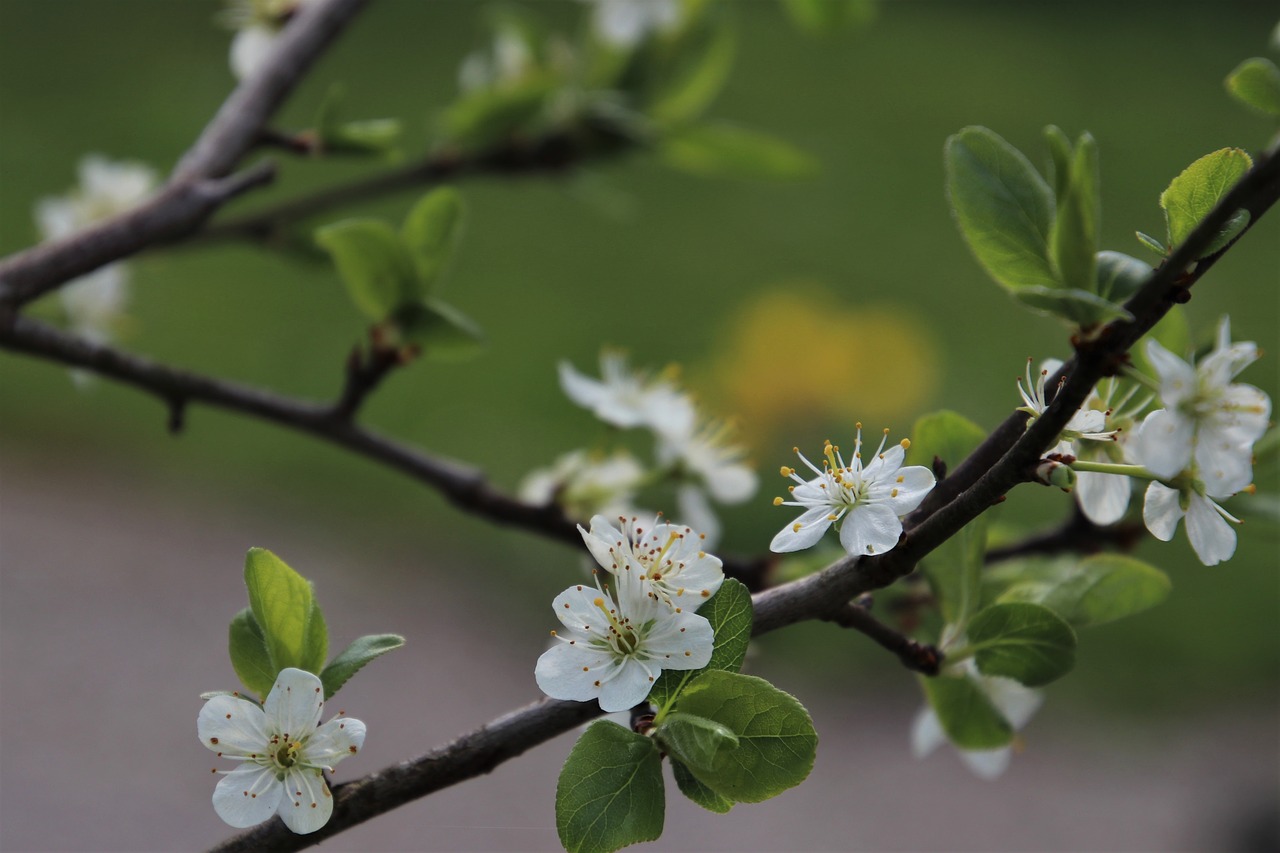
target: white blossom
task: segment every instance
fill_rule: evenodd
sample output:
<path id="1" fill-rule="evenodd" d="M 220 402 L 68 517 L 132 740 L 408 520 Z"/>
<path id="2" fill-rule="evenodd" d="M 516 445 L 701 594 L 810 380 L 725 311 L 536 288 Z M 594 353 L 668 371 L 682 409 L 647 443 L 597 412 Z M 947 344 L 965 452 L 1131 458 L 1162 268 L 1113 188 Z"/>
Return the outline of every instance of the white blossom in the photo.
<path id="1" fill-rule="evenodd" d="M 1042 363 L 1037 380 L 1033 384 L 1031 376 L 1031 367 L 1032 359 L 1028 359 L 1026 371 L 1026 388 L 1018 380 L 1018 389 L 1025 405 L 1017 409 L 1031 415 L 1028 425 L 1044 414 L 1049 404 L 1046 395 L 1046 383 L 1049 377 L 1061 367 L 1062 362 L 1054 359 Z M 1090 408 L 1087 404 L 1074 413 L 1060 435 L 1060 441 L 1073 441 L 1081 438 L 1098 439 L 1112 439 L 1115 432 L 1106 430 L 1105 412 Z"/>
<path id="2" fill-rule="evenodd" d="M 614 576 L 613 592 L 598 583 L 593 587 L 579 585 L 569 588 L 556 597 L 552 606 L 564 628 L 564 633 L 552 632 L 557 642 L 539 657 L 535 670 L 536 681 L 545 694 L 558 699 L 580 701 L 596 700 L 605 712 L 623 711 L 645 700 L 662 670 L 693 670 L 708 665 L 715 639 L 709 622 L 692 611 L 670 605 L 648 593 L 639 578 L 625 572 Z"/>
<path id="3" fill-rule="evenodd" d="M 674 608 L 683 607 L 694 610 L 719 589 L 724 579 L 721 560 L 704 550 L 704 537 L 690 527 L 663 522 L 660 517 L 641 519 L 634 517 L 617 519 L 617 524 L 600 514 L 591 519 L 590 531 L 578 528 L 590 553 L 604 570 L 621 581 L 639 580 L 642 592 Z"/>
<path id="4" fill-rule="evenodd" d="M 686 433 L 660 436 L 657 448 L 658 464 L 672 468 L 681 484 L 676 492 L 680 516 L 706 535 L 709 546 L 719 540 L 719 520 L 707 497 L 723 504 L 738 504 L 749 500 L 758 490 L 758 479 L 753 469 L 746 461 L 746 448 L 732 442 L 733 427 L 729 423 L 712 421 Z"/>
<path id="5" fill-rule="evenodd" d="M 526 502 L 540 505 L 554 502 L 562 507 L 570 517 L 586 519 L 598 513 L 608 516 L 628 515 L 634 512 L 635 491 L 643 484 L 646 471 L 628 452 L 618 451 L 606 457 L 583 450 L 576 450 L 559 457 L 550 468 L 535 470 L 526 476 L 519 489 L 519 497 Z"/>
<path id="6" fill-rule="evenodd" d="M 113 161 L 97 154 L 89 154 L 82 159 L 78 167 L 79 185 L 63 196 L 42 198 L 37 204 L 35 216 L 43 239 L 47 241 L 66 238 L 88 227 L 133 209 L 149 197 L 157 183 L 156 172 L 144 164 L 130 161 Z M 60 301 L 69 327 L 81 336 L 97 342 L 109 341 L 123 314 L 128 295 L 128 273 L 125 264 L 113 263 L 98 268 L 68 283 L 59 290 Z"/>
<path id="7" fill-rule="evenodd" d="M 592 411 L 602 421 L 623 428 L 644 426 L 652 429 L 660 436 L 683 436 L 692 433 L 696 418 L 692 401 L 666 376 L 653 377 L 633 372 L 628 368 L 625 355 L 619 352 L 607 350 L 602 352 L 600 359 L 602 379 L 597 380 L 580 373 L 568 361 L 559 364 L 559 377 L 563 391 L 577 404 Z"/>
<path id="8" fill-rule="evenodd" d="M 832 524 L 839 524 L 841 544 L 849 554 L 857 556 L 884 553 L 896 546 L 902 532 L 901 517 L 915 509 L 936 483 L 933 473 L 923 466 L 903 467 L 905 452 L 910 443 L 906 438 L 886 451 L 887 429 L 873 460 L 864 466 L 861 456 L 861 424 L 858 424 L 853 457 L 847 464 L 836 445 L 825 443 L 823 468 L 819 469 L 796 449 L 797 455 L 816 476 L 807 481 L 801 478 L 794 468 L 782 467 L 782 474 L 799 484 L 789 487 L 792 499 L 775 498 L 774 505 L 803 507 L 806 511 L 776 535 L 770 545 L 771 550 L 782 553 L 805 549 L 814 545 Z"/>
<path id="9" fill-rule="evenodd" d="M 1173 538 L 1178 522 L 1185 517 L 1187 535 L 1194 551 L 1204 565 L 1211 566 L 1227 560 L 1233 556 L 1237 543 L 1237 535 L 1229 522 L 1239 524 L 1240 520 L 1233 516 L 1213 499 L 1230 496 L 1202 493 L 1193 486 L 1175 489 L 1153 480 L 1146 490 L 1143 512 L 1144 523 L 1153 536 L 1163 541 L 1169 541 Z"/>
<path id="10" fill-rule="evenodd" d="M 286 23 L 299 9 L 316 0 L 230 0 L 225 20 L 236 32 L 231 44 L 229 62 L 232 72 L 239 81 L 252 75 L 264 63 L 274 50 L 280 33 Z"/>
<path id="11" fill-rule="evenodd" d="M 213 794 L 214 811 L 228 824 L 240 828 L 256 825 L 278 813 L 288 828 L 299 835 L 314 832 L 326 824 L 334 804 L 322 772 L 361 749 L 367 730 L 363 723 L 340 714 L 320 726 L 319 719 L 324 702 L 321 681 L 314 674 L 293 668 L 282 669 L 262 708 L 242 697 L 217 695 L 205 704 L 198 717 L 199 741 L 220 757 L 242 762 L 234 771 L 213 771 L 224 774 Z"/>
<path id="12" fill-rule="evenodd" d="M 1169 480 L 1188 470 L 1205 485 L 1208 495 L 1222 498 L 1239 491 L 1250 483 L 1252 476 L 1252 444 L 1266 432 L 1272 403 L 1266 394 L 1254 386 L 1230 383 L 1234 377 L 1260 356 L 1255 342 L 1230 343 L 1229 318 L 1221 319 L 1215 349 L 1195 367 L 1179 358 L 1153 340 L 1147 343 L 1147 354 L 1160 379 L 1159 398 L 1164 407 L 1148 414 L 1134 440 L 1134 454 L 1141 464 L 1162 479 Z"/>
<path id="13" fill-rule="evenodd" d="M 680 0 L 590 0 L 595 6 L 593 22 L 596 33 L 607 43 L 620 48 L 629 49 L 637 45 L 651 34 L 664 32 L 674 28 L 681 20 Z"/>
<path id="14" fill-rule="evenodd" d="M 971 660 L 964 665 L 965 676 L 973 681 L 1015 732 L 1020 731 L 1032 718 L 1043 702 L 1043 694 L 1039 691 L 1025 687 L 1012 679 L 979 675 Z M 917 758 L 924 758 L 949 740 L 936 713 L 927 704 L 918 713 L 913 723 L 911 735 L 912 753 Z M 1013 751 L 1012 744 L 993 749 L 983 750 L 957 749 L 961 759 L 974 774 L 986 780 L 993 780 L 1003 774 L 1010 762 Z"/>

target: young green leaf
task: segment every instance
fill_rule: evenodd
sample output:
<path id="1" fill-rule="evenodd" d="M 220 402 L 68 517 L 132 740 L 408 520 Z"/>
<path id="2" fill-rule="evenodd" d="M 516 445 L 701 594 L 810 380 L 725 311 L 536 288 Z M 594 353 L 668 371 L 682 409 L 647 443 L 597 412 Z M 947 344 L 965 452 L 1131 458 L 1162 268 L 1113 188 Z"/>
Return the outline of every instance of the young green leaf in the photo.
<path id="1" fill-rule="evenodd" d="M 687 36 L 682 55 L 676 59 L 666 80 L 661 83 L 647 111 L 650 118 L 660 125 L 672 127 L 696 120 L 707 108 L 722 89 L 731 71 L 736 52 L 736 39 L 733 31 L 723 19 L 708 21 L 706 26 Z"/>
<path id="2" fill-rule="evenodd" d="M 676 708 L 680 713 L 706 718 L 727 727 L 738 739 L 737 748 L 718 751 L 713 768 L 687 767 L 697 779 L 725 798 L 740 802 L 759 802 L 774 796 L 804 780 L 812 769 L 816 748 L 817 736 L 808 713 L 797 700 L 760 678 L 722 671 L 708 671 L 690 683 L 678 697 Z"/>
<path id="3" fill-rule="evenodd" d="M 608 853 L 638 842 L 655 840 L 661 835 L 664 821 L 665 797 L 659 750 L 653 740 L 608 721 L 597 721 L 590 726 L 577 741 L 561 771 L 556 792 L 556 822 L 560 840 L 567 853 Z"/>
<path id="4" fill-rule="evenodd" d="M 312 585 L 271 552 L 260 548 L 252 548 L 247 552 L 244 578 L 247 587 L 252 614 L 264 637 L 264 643 L 274 670 L 272 678 L 282 669 L 292 667 L 302 668 L 307 656 L 310 621 L 313 610 Z"/>
<path id="5" fill-rule="evenodd" d="M 1027 602 L 1047 607 L 1075 628 L 1105 624 L 1146 610 L 1162 602 L 1172 587 L 1167 576 L 1153 567 L 1136 559 L 1115 554 L 1100 554 L 1083 560 L 1069 570 L 1062 572 L 1055 581 L 1013 585 L 1001 595 L 999 602 Z"/>
<path id="6" fill-rule="evenodd" d="M 313 599 L 307 625 L 307 632 L 304 642 L 302 661 L 298 668 L 318 675 L 324 667 L 328 652 L 328 637 L 327 626 L 320 607 Z"/>
<path id="7" fill-rule="evenodd" d="M 1121 306 L 1091 292 L 1077 289 L 1054 288 L 1035 286 L 1027 286 L 1013 293 L 1015 299 L 1037 312 L 1058 317 L 1073 325 L 1085 327 L 1120 319 L 1133 320 L 1132 315 Z"/>
<path id="8" fill-rule="evenodd" d="M 470 359 L 482 352 L 485 345 L 484 333 L 476 323 L 453 306 L 432 297 L 428 297 L 417 302 L 404 304 L 395 313 L 393 318 L 401 334 L 406 341 L 421 345 L 423 357 L 430 360 L 455 362 Z"/>
<path id="9" fill-rule="evenodd" d="M 1075 661 L 1076 636 L 1070 625 L 1048 608 L 1030 603 L 997 603 L 978 612 L 969 623 L 967 637 L 977 667 L 984 675 L 1009 677 L 1029 687 L 1045 685 L 1064 675 L 1073 668 Z"/>
<path id="10" fill-rule="evenodd" d="M 699 176 L 757 179 L 791 180 L 810 177 L 817 172 L 817 164 L 811 155 L 779 139 L 760 132 L 722 123 L 703 123 L 672 132 L 662 138 L 659 147 L 659 155 L 670 166 Z"/>
<path id="11" fill-rule="evenodd" d="M 938 600 L 944 620 L 961 632 L 979 605 L 989 519 L 986 515 L 980 515 L 932 552 L 925 560 L 924 568 L 935 596 Z"/>
<path id="12" fill-rule="evenodd" d="M 721 814 L 729 813 L 735 802 L 717 793 L 699 781 L 685 765 L 672 756 L 670 759 L 672 771 L 679 790 L 689 799 L 698 805 L 710 811 Z"/>
<path id="13" fill-rule="evenodd" d="M 1122 253 L 1108 250 L 1097 253 L 1097 281 L 1096 292 L 1100 297 L 1113 303 L 1122 303 L 1135 293 L 1151 276 L 1153 269 L 1150 265 Z"/>
<path id="14" fill-rule="evenodd" d="M 979 262 L 996 281 L 1010 291 L 1029 286 L 1056 287 L 1059 283 L 1049 259 L 1048 249 L 1054 213 L 1054 193 L 1025 156 L 992 131 L 982 127 L 969 127 L 948 139 L 945 151 L 948 196 L 962 235 Z"/>
<path id="15" fill-rule="evenodd" d="M 416 291 L 416 275 L 412 261 L 399 236 L 388 224 L 377 220 L 364 219 L 340 221 L 317 230 L 315 237 L 317 244 L 331 255 L 355 305 L 371 320 L 380 321 Z"/>
<path id="16" fill-rule="evenodd" d="M 1050 165 L 1049 176 L 1055 196 L 1060 199 L 1066 195 L 1069 190 L 1071 178 L 1072 146 L 1069 139 L 1061 129 L 1053 125 L 1049 125 L 1044 129 L 1043 134 L 1050 153 Z"/>
<path id="17" fill-rule="evenodd" d="M 441 187 L 424 196 L 409 212 L 402 230 L 403 240 L 409 250 L 418 273 L 418 287 L 414 295 L 420 298 L 427 296 L 453 255 L 461 234 L 464 210 L 461 195 L 453 187 Z"/>
<path id="18" fill-rule="evenodd" d="M 1141 231 L 1136 231 L 1135 235 L 1139 241 L 1145 246 L 1163 257 L 1169 254 L 1169 247 L 1157 239 Z"/>
<path id="19" fill-rule="evenodd" d="M 538 75 L 499 89 L 481 89 L 465 95 L 448 108 L 442 118 L 442 134 L 449 140 L 469 150 L 480 150 L 501 143 L 515 131 L 533 122 L 541 113 L 558 87 L 558 81 L 546 75 Z"/>
<path id="20" fill-rule="evenodd" d="M 1057 214 L 1053 223 L 1050 245 L 1051 257 L 1062 287 L 1091 293 L 1097 285 L 1095 258 L 1098 250 L 1100 215 L 1098 147 L 1092 136 L 1085 132 L 1078 140 L 1072 156 L 1069 179 L 1065 191 L 1060 193 L 1057 200 Z"/>
<path id="21" fill-rule="evenodd" d="M 688 767 L 711 772 L 719 763 L 723 753 L 738 747 L 738 737 L 726 726 L 713 720 L 684 713 L 670 713 L 653 735 L 669 754 L 677 758 Z"/>
<path id="22" fill-rule="evenodd" d="M 783 5 L 792 21 L 801 29 L 815 35 L 831 35 L 859 27 L 869 22 L 875 17 L 876 11 L 874 0 L 784 0 Z"/>
<path id="23" fill-rule="evenodd" d="M 379 656 L 404 645 L 405 639 L 399 635 L 389 634 L 363 636 L 354 641 L 319 673 L 324 689 L 326 699 L 335 694 L 351 677 L 368 663 Z"/>
<path id="24" fill-rule="evenodd" d="M 995 749 L 1008 745 L 1013 737 L 1013 728 L 971 677 L 939 677 L 929 678 L 921 677 L 920 681 L 927 700 L 949 740 L 957 747 L 968 750 L 984 750 Z"/>
<path id="25" fill-rule="evenodd" d="M 1172 248 L 1180 245 L 1219 201 L 1252 166 L 1252 159 L 1242 149 L 1225 148 L 1198 159 L 1173 180 L 1160 197 L 1160 204 L 1165 213 L 1168 235 L 1168 243 Z M 1213 245 L 1207 248 L 1201 257 L 1211 254 L 1227 242 L 1247 224 L 1247 213 L 1240 211 L 1246 215 L 1242 222 L 1239 213 L 1221 230 Z"/>
<path id="26" fill-rule="evenodd" d="M 751 596 L 745 585 L 733 578 L 726 578 L 718 591 L 697 610 L 697 614 L 709 620 L 714 634 L 714 645 L 711 659 L 703 669 L 690 671 L 664 670 L 655 683 L 648 700 L 661 711 L 667 706 L 685 684 L 689 683 L 701 673 L 710 670 L 739 671 L 750 641 L 753 615 Z"/>
<path id="27" fill-rule="evenodd" d="M 340 123 L 327 129 L 320 140 L 326 151 L 345 153 L 387 154 L 395 151 L 400 142 L 403 132 L 403 125 L 398 119 L 385 118 L 359 120 Z"/>
<path id="28" fill-rule="evenodd" d="M 232 666 L 242 684 L 252 692 L 264 698 L 273 687 L 277 671 L 272 665 L 262 630 L 254 618 L 250 608 L 245 608 L 233 617 L 229 629 L 229 650 Z"/>
<path id="29" fill-rule="evenodd" d="M 911 445 L 907 450 L 906 464 L 932 468 L 934 459 L 940 459 L 949 470 L 958 465 L 986 438 L 986 431 L 964 416 L 949 410 L 940 410 L 920 417 L 913 425 L 911 436 Z"/>
<path id="30" fill-rule="evenodd" d="M 1280 69 L 1268 59 L 1256 57 L 1245 60 L 1226 78 L 1225 84 L 1228 91 L 1236 100 L 1261 113 L 1272 116 L 1280 116 Z"/>

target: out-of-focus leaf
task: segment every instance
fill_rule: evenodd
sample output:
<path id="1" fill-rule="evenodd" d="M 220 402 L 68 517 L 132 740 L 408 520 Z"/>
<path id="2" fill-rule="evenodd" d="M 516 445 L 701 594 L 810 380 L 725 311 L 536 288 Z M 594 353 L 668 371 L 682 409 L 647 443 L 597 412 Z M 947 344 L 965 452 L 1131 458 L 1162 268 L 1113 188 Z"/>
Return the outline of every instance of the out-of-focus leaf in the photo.
<path id="1" fill-rule="evenodd" d="M 1280 115 L 1280 69 L 1268 59 L 1256 57 L 1244 61 L 1227 76 L 1225 83 L 1227 90 L 1235 99 L 1258 112 L 1275 117 Z"/>
<path id="2" fill-rule="evenodd" d="M 788 180 L 810 177 L 817 172 L 817 163 L 810 155 L 786 142 L 763 133 L 722 123 L 703 123 L 668 133 L 660 142 L 659 152 L 664 162 L 675 168 L 701 176 Z"/>

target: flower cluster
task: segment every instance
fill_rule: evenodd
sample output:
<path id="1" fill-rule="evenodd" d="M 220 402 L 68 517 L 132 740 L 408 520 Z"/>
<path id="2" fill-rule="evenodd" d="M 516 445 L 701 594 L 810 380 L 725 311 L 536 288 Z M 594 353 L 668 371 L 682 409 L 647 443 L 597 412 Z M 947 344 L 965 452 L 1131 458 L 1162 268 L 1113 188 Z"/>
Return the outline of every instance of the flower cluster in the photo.
<path id="1" fill-rule="evenodd" d="M 571 400 L 594 413 L 603 422 L 622 429 L 643 428 L 654 435 L 656 464 L 650 471 L 623 450 L 605 456 L 576 451 L 561 457 L 552 468 L 532 472 L 521 486 L 524 499 L 539 502 L 554 500 L 573 517 L 642 515 L 633 504 L 641 487 L 666 481 L 675 484 L 679 515 L 704 534 L 708 546 L 718 541 L 720 524 L 711 502 L 734 505 L 750 499 L 758 488 L 757 476 L 745 460 L 746 450 L 733 442 L 732 425 L 703 417 L 691 397 L 677 386 L 673 369 L 656 376 L 631 370 L 623 353 L 606 350 L 601 355 L 601 379 L 584 375 L 565 361 L 558 366 L 561 387 Z"/>
<path id="2" fill-rule="evenodd" d="M 904 440 L 886 450 L 887 428 L 873 460 L 865 466 L 862 459 L 862 426 L 859 422 L 852 459 L 846 462 L 838 447 L 826 441 L 822 469 L 817 467 L 795 448 L 796 454 L 815 476 L 807 481 L 792 468 L 783 466 L 780 473 L 798 484 L 789 487 L 791 499 L 775 498 L 774 505 L 803 507 L 805 511 L 773 538 L 770 549 L 783 554 L 812 547 L 833 524 L 839 527 L 841 544 L 850 555 L 860 556 L 886 553 L 897 544 L 902 533 L 901 518 L 916 508 L 936 483 L 933 473 L 923 466 L 902 467 L 909 440 Z"/>
<path id="3" fill-rule="evenodd" d="M 534 672 L 539 687 L 552 698 L 580 701 L 597 700 L 605 712 L 625 711 L 645 700 L 662 670 L 694 670 L 708 665 L 714 642 L 711 624 L 693 611 L 717 591 L 724 579 L 721 561 L 703 550 L 703 539 L 691 528 L 654 520 L 620 519 L 618 527 L 602 516 L 595 516 L 589 531 L 578 527 L 588 549 L 600 567 L 593 586 L 574 585 L 556 597 L 552 606 L 565 631 L 551 633 L 557 642 L 539 658 Z"/>
<path id="4" fill-rule="evenodd" d="M 321 681 L 316 675 L 296 668 L 282 669 L 262 707 L 237 695 L 216 695 L 205 704 L 198 717 L 199 741 L 219 756 L 242 762 L 235 770 L 213 772 L 224 774 L 212 794 L 215 811 L 229 825 L 239 828 L 254 826 L 278 814 L 291 831 L 301 834 L 316 832 L 330 820 L 334 801 L 322 773 L 356 752 L 362 748 L 366 733 L 365 724 L 340 713 L 322 725 L 318 723 L 324 702 Z"/>
<path id="5" fill-rule="evenodd" d="M 1231 524 L 1240 522 L 1218 503 L 1240 492 L 1251 490 L 1253 446 L 1268 428 L 1271 409 L 1270 397 L 1256 387 L 1231 381 L 1260 355 L 1255 342 L 1231 343 L 1229 318 L 1220 320 L 1214 349 L 1197 364 L 1184 361 L 1153 339 L 1146 344 L 1146 355 L 1157 375 L 1154 379 L 1132 372 L 1133 380 L 1151 387 L 1155 394 L 1132 406 L 1137 388 L 1119 396 L 1116 380 L 1107 380 L 1067 425 L 1054 452 L 1072 456 L 1077 473 L 1077 493 L 1082 510 L 1097 525 L 1117 522 L 1127 510 L 1133 477 L 1147 481 L 1142 517 L 1149 531 L 1160 540 L 1169 542 L 1184 517 L 1191 546 L 1204 565 L 1215 565 L 1232 557 L 1238 540 Z M 1043 377 L 1053 368 L 1045 367 L 1037 392 L 1020 391 L 1032 419 L 1044 412 Z M 1155 399 L 1160 405 L 1138 422 L 1139 414 Z"/>
<path id="6" fill-rule="evenodd" d="M 144 201 L 156 187 L 157 177 L 152 169 L 142 163 L 110 160 L 100 155 L 90 154 L 79 163 L 79 186 L 62 196 L 42 198 L 37 204 L 35 215 L 43 239 L 48 241 L 66 238 L 85 228 L 130 210 Z M 110 339 L 122 316 L 127 296 L 128 273 L 124 263 L 113 263 L 99 268 L 69 283 L 58 291 L 68 326 L 77 334 L 97 342 L 104 342 Z"/>

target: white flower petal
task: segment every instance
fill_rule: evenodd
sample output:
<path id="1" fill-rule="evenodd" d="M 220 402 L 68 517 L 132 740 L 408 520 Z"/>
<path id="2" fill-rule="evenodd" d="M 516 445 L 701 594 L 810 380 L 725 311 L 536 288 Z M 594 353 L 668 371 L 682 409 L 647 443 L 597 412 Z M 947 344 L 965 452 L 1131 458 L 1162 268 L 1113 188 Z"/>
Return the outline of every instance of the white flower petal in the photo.
<path id="1" fill-rule="evenodd" d="M 833 523 L 830 517 L 833 513 L 829 507 L 821 506 L 806 511 L 777 534 L 770 543 L 770 550 L 776 553 L 786 553 L 806 549 L 813 546 Z"/>
<path id="2" fill-rule="evenodd" d="M 1012 755 L 1012 748 L 1007 746 L 998 749 L 990 750 L 959 750 L 960 758 L 972 773 L 982 779 L 989 781 L 993 781 L 1005 772 L 1010 763 Z"/>
<path id="3" fill-rule="evenodd" d="M 1016 731 L 1023 729 L 1041 706 L 1045 698 L 1041 691 L 1026 687 L 1012 679 L 1000 677 L 981 677 L 978 682 L 994 706 Z"/>
<path id="4" fill-rule="evenodd" d="M 266 717 L 262 710 L 252 702 L 232 696 L 220 695 L 212 698 L 204 705 L 199 714 L 197 724 L 199 739 L 206 747 L 228 758 L 243 758 L 262 753 L 266 750 L 269 736 L 266 730 Z"/>
<path id="5" fill-rule="evenodd" d="M 611 572 L 620 570 L 625 552 L 622 545 L 627 537 L 612 524 L 610 520 L 601 515 L 592 516 L 589 532 L 579 525 L 578 529 L 589 551 L 601 567 Z"/>
<path id="6" fill-rule="evenodd" d="M 887 506 L 879 504 L 868 504 L 856 508 L 848 513 L 843 520 L 840 535 L 840 540 L 847 553 L 854 556 L 862 556 L 887 552 L 897 545 L 902 532 L 902 524 L 894 510 Z"/>
<path id="7" fill-rule="evenodd" d="M 1185 513 L 1180 504 L 1181 495 L 1179 491 L 1152 480 L 1145 493 L 1143 512 L 1144 523 L 1151 534 L 1161 541 L 1172 541 L 1178 523 Z"/>
<path id="8" fill-rule="evenodd" d="M 358 752 L 363 746 L 367 732 L 365 724 L 359 720 L 339 715 L 325 723 L 309 738 L 301 758 L 303 762 L 319 766 L 330 767 Z"/>
<path id="9" fill-rule="evenodd" d="M 1186 516 L 1186 530 L 1193 549 L 1204 565 L 1211 566 L 1230 559 L 1233 555 L 1237 544 L 1237 536 L 1230 523 L 1225 520 L 1209 501 L 1197 494 L 1192 493 Z"/>
<path id="10" fill-rule="evenodd" d="M 1251 444 L 1259 439 L 1268 429 L 1271 410 L 1271 399 L 1257 387 L 1244 384 L 1235 384 L 1225 388 L 1218 399 L 1216 407 L 1206 417 L 1202 431 L 1213 432 L 1212 440 L 1235 444 Z"/>
<path id="11" fill-rule="evenodd" d="M 706 618 L 686 610 L 664 616 L 644 638 L 644 652 L 664 669 L 684 670 L 701 668 L 709 662 L 714 642 L 714 632 Z"/>
<path id="12" fill-rule="evenodd" d="M 292 740 L 301 740 L 311 734 L 316 728 L 323 703 L 323 689 L 320 679 L 314 674 L 295 668 L 284 668 L 277 676 L 275 683 L 264 704 L 264 709 L 268 728 L 287 736 Z"/>
<path id="13" fill-rule="evenodd" d="M 1173 410 L 1161 409 L 1148 413 L 1137 434 L 1131 440 L 1133 453 L 1140 463 L 1161 478 L 1173 478 L 1187 468 L 1191 460 L 1195 425 L 1194 421 Z"/>
<path id="14" fill-rule="evenodd" d="M 686 484 L 679 487 L 677 491 L 677 505 L 682 519 L 705 535 L 708 543 L 708 547 L 712 547 L 719 539 L 721 528 L 719 520 L 704 491 L 697 486 Z"/>
<path id="15" fill-rule="evenodd" d="M 881 454 L 877 455 L 864 467 L 862 476 L 866 480 L 892 479 L 901 467 L 905 458 L 905 449 L 899 444 L 895 444 Z"/>
<path id="16" fill-rule="evenodd" d="M 230 50 L 229 63 L 234 76 L 239 80 L 243 80 L 252 75 L 266 60 L 274 49 L 278 34 L 273 30 L 264 26 L 252 26 L 238 31 L 233 39 Z"/>
<path id="17" fill-rule="evenodd" d="M 898 471 L 895 477 L 891 479 L 884 485 L 890 489 L 883 499 L 883 503 L 889 507 L 896 514 L 901 517 L 916 509 L 936 484 L 936 478 L 928 468 L 921 466 L 909 466 Z M 897 494 L 892 493 L 896 490 Z"/>
<path id="18" fill-rule="evenodd" d="M 757 475 L 751 468 L 741 464 L 728 464 L 720 466 L 708 475 L 706 479 L 707 488 L 715 499 L 722 503 L 733 505 L 750 499 L 756 493 L 759 484 Z"/>
<path id="19" fill-rule="evenodd" d="M 1219 497 L 1228 497 L 1248 486 L 1252 479 L 1252 449 L 1250 445 L 1221 444 L 1203 431 L 1195 451 L 1197 477 L 1204 483 L 1207 494 Z"/>
<path id="20" fill-rule="evenodd" d="M 935 750 L 947 740 L 939 719 L 930 706 L 926 705 L 919 710 L 913 722 L 911 733 L 911 747 L 913 756 L 918 759 L 924 758 Z"/>
<path id="21" fill-rule="evenodd" d="M 575 701 L 587 701 L 599 697 L 603 679 L 617 667 L 613 656 L 607 652 L 590 648 L 580 639 L 573 645 L 558 641 L 539 657 L 535 669 L 535 680 L 541 690 L 552 698 Z"/>
<path id="22" fill-rule="evenodd" d="M 1130 478 L 1122 475 L 1091 472 L 1077 472 L 1075 493 L 1079 506 L 1086 517 L 1096 525 L 1104 526 L 1116 523 L 1124 516 L 1129 504 L 1132 488 Z"/>
<path id="23" fill-rule="evenodd" d="M 1218 347 L 1199 364 L 1197 372 L 1202 383 L 1206 383 L 1216 386 L 1224 386 L 1244 369 L 1258 359 L 1261 355 L 1255 342 L 1240 342 L 1222 347 L 1223 341 L 1219 340 Z"/>
<path id="24" fill-rule="evenodd" d="M 627 710 L 642 702 L 648 695 L 660 670 L 650 668 L 643 663 L 633 658 L 627 658 L 621 665 L 618 672 L 602 684 L 599 693 L 600 708 L 606 712 L 617 712 Z"/>
<path id="25" fill-rule="evenodd" d="M 1193 392 L 1196 386 L 1196 374 L 1192 367 L 1166 349 L 1157 341 L 1153 339 L 1147 342 L 1147 355 L 1160 379 L 1160 397 L 1165 406 L 1172 408 Z"/>
<path id="26" fill-rule="evenodd" d="M 215 811 L 224 822 L 236 828 L 247 828 L 258 824 L 268 819 L 276 813 L 284 792 L 284 785 L 276 779 L 274 769 L 246 762 L 222 777 L 214 791 L 212 801 Z"/>
<path id="27" fill-rule="evenodd" d="M 309 834 L 322 828 L 329 820 L 333 807 L 332 796 L 320 771 L 295 767 L 287 771 L 282 787 L 283 795 L 279 803 L 278 812 L 288 828 L 296 834 Z"/>

